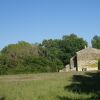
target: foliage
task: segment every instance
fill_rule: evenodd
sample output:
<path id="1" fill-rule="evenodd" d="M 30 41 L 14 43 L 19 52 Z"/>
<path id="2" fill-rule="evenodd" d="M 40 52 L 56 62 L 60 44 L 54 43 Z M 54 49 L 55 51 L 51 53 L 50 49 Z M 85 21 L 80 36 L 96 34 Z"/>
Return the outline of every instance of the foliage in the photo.
<path id="1" fill-rule="evenodd" d="M 84 48 L 86 44 L 87 47 L 87 42 L 81 38 L 77 37 L 77 35 L 73 34 L 68 35 L 63 36 L 63 37 L 60 41 L 60 39 L 51 40 L 53 39 L 48 40 L 44 40 L 42 43 L 42 46 L 47 50 L 48 54 L 48 56 L 51 60 L 57 58 L 55 59 L 59 59 L 63 64 L 64 65 L 68 64 L 71 57 L 75 55 L 76 52 Z"/>
<path id="2" fill-rule="evenodd" d="M 51 62 L 46 56 L 47 56 L 47 53 L 45 49 L 37 45 L 38 46 L 30 44 L 24 41 L 22 41 L 15 44 L 11 44 L 6 47 L 2 49 L 0 57 L 0 74 L 11 74 L 26 73 L 30 73 L 45 72 L 53 72 L 58 71 L 61 67 L 62 69 L 62 63 L 58 60 L 56 60 L 56 59 Z"/>
<path id="3" fill-rule="evenodd" d="M 3 48 L 0 53 L 0 74 L 12 74 L 25 73 L 29 73 L 46 72 L 57 72 L 61 69 L 67 64 L 69 64 L 70 58 L 75 55 L 76 52 L 84 48 L 87 44 L 87 42 L 82 38 L 81 38 L 74 34 L 69 34 L 71 35 L 66 35 L 61 38 L 63 39 L 57 39 L 51 40 L 53 39 L 45 40 L 40 44 L 36 43 L 37 44 L 31 44 L 27 42 L 23 41 L 19 41 L 19 42 L 15 44 L 11 44 Z"/>
<path id="4" fill-rule="evenodd" d="M 64 64 L 68 64 L 70 60 L 70 58 L 76 54 L 76 52 L 82 49 L 84 49 L 85 46 L 87 46 L 87 42 L 84 40 L 82 39 L 84 38 L 81 38 L 74 34 L 71 34 L 67 36 L 63 36 L 63 39 L 61 45 L 61 49 L 63 53 L 64 56 L 61 55 L 62 60 Z"/>
<path id="5" fill-rule="evenodd" d="M 96 36 L 98 35 L 94 36 L 91 42 L 92 43 L 92 47 L 99 49 L 100 49 L 100 36 Z"/>

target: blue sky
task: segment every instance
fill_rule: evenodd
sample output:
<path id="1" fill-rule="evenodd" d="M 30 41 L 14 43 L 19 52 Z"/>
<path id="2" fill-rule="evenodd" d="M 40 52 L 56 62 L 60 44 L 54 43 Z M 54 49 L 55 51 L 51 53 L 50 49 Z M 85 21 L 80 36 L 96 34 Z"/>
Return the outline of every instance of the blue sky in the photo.
<path id="1" fill-rule="evenodd" d="M 44 39 L 48 39 L 53 38 L 51 39 L 60 38 L 64 35 L 67 35 L 71 33 L 74 33 L 81 37 L 82 37 L 90 43 L 91 39 L 94 35 L 100 35 L 100 0 L 0 0 L 0 48 L 2 48 L 7 45 L 13 43 L 15 43 L 22 40 L 32 43 L 38 42 L 42 42 Z"/>

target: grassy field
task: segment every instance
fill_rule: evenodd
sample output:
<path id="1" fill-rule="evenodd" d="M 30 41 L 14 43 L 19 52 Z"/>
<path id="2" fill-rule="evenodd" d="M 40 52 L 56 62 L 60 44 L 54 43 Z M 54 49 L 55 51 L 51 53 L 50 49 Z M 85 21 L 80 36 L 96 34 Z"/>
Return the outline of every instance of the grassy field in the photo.
<path id="1" fill-rule="evenodd" d="M 69 72 L 67 73 L 45 73 L 37 74 L 19 75 L 8 75 L 0 76 L 0 96 L 2 96 L 6 98 L 3 100 L 100 100 L 100 85 L 100 72 L 86 72 L 88 73 L 80 72 Z"/>

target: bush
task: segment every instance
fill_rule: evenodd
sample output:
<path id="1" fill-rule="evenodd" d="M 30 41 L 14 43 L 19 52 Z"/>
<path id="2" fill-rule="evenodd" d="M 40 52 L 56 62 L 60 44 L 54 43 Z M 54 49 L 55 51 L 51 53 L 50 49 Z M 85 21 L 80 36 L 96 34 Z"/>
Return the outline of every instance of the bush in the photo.
<path id="1" fill-rule="evenodd" d="M 56 72 L 63 67 L 62 63 L 58 60 L 57 59 L 52 61 L 51 61 L 48 59 L 44 57 L 29 57 L 21 59 L 18 60 L 14 62 L 14 60 L 12 59 L 7 59 L 7 57 L 1 56 L 0 59 L 0 75 L 7 74 L 18 74 L 31 73 L 35 73 L 50 72 Z"/>

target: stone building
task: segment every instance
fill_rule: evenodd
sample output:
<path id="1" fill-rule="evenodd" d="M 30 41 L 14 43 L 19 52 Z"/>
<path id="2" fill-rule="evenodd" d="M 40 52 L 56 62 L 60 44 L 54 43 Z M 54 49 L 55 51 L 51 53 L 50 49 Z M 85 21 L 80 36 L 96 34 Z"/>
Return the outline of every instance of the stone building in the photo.
<path id="1" fill-rule="evenodd" d="M 79 71 L 87 71 L 94 70 L 98 70 L 98 60 L 100 57 L 100 49 L 90 48 L 86 48 L 81 50 L 77 52 L 76 51 L 76 55 L 70 59 L 70 68 L 68 69 Z"/>

